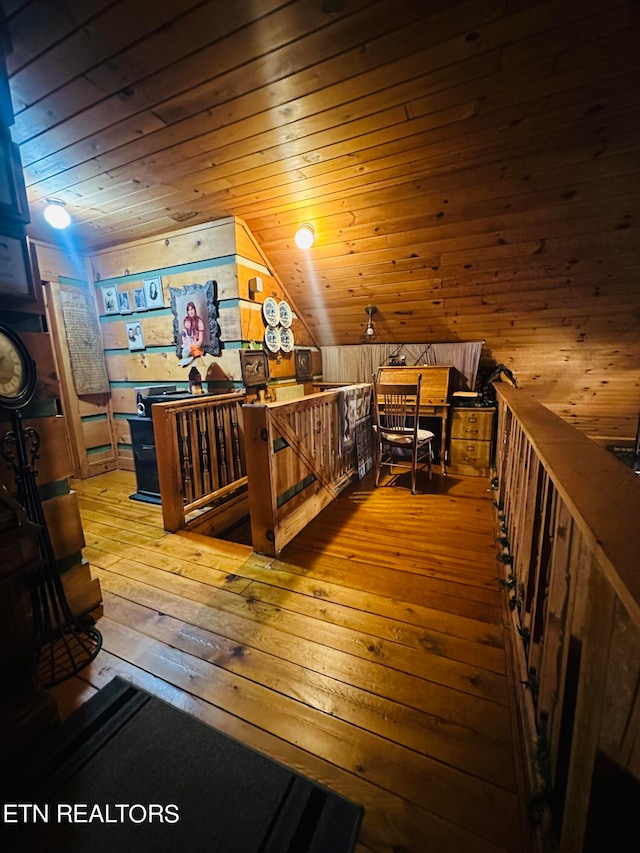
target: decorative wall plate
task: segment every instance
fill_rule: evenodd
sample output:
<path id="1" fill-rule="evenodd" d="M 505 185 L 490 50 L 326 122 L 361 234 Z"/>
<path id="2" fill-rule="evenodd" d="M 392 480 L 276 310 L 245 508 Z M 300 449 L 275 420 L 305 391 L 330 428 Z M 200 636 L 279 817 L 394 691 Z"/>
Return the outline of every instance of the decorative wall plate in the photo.
<path id="1" fill-rule="evenodd" d="M 272 326 L 267 326 L 265 329 L 264 338 L 265 344 L 268 350 L 272 353 L 277 353 L 281 346 L 281 341 L 280 330 Z"/>
<path id="2" fill-rule="evenodd" d="M 280 347 L 284 353 L 289 353 L 293 351 L 294 347 L 294 336 L 291 330 L 287 328 L 280 329 Z"/>
<path id="3" fill-rule="evenodd" d="M 263 306 L 263 315 L 265 320 L 269 327 L 274 327 L 278 325 L 279 319 L 278 304 L 274 297 L 270 296 L 265 299 Z"/>
<path id="4" fill-rule="evenodd" d="M 292 321 L 292 310 L 290 306 L 287 301 L 282 300 L 278 305 L 279 319 L 280 325 L 285 329 L 290 328 Z"/>

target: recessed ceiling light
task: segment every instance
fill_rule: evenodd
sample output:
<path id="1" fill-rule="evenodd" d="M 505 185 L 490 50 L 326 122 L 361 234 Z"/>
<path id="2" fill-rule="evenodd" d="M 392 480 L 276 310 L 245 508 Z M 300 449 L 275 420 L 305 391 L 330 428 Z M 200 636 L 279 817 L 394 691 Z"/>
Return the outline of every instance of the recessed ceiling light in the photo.
<path id="1" fill-rule="evenodd" d="M 306 249 L 310 248 L 314 241 L 314 230 L 312 226 L 306 223 L 301 225 L 295 235 L 295 244 L 301 249 Z"/>
<path id="2" fill-rule="evenodd" d="M 47 204 L 44 211 L 44 216 L 47 222 L 53 227 L 57 229 L 63 229 L 69 226 L 71 222 L 71 218 L 63 202 L 59 200 L 47 199 Z"/>

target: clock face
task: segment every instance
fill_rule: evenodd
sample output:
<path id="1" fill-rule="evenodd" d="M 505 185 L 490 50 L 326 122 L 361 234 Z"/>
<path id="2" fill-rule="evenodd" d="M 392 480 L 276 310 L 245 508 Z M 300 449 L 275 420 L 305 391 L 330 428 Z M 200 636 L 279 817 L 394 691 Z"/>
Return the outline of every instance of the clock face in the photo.
<path id="1" fill-rule="evenodd" d="M 24 344 L 12 329 L 0 325 L 0 406 L 11 409 L 17 409 L 27 404 L 32 398 L 35 388 L 36 376 L 35 367 Z"/>

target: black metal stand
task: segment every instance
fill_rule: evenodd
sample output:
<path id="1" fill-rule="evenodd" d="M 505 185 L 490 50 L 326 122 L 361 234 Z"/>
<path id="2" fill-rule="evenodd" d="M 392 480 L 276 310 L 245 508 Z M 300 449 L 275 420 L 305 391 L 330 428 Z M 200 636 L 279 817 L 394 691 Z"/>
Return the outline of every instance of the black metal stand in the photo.
<path id="1" fill-rule="evenodd" d="M 0 442 L 0 453 L 13 471 L 16 481 L 18 502 L 24 506 L 28 519 L 39 526 L 38 542 L 41 559 L 37 568 L 31 592 L 33 628 L 38 654 L 37 670 L 40 683 L 45 687 L 50 687 L 72 677 L 96 657 L 102 646 L 102 635 L 94 626 L 94 619 L 76 617 L 70 609 L 59 575 L 36 481 L 35 461 L 39 458 L 40 438 L 36 430 L 30 427 L 24 429 L 19 411 L 12 414 L 12 430 L 5 433 Z"/>

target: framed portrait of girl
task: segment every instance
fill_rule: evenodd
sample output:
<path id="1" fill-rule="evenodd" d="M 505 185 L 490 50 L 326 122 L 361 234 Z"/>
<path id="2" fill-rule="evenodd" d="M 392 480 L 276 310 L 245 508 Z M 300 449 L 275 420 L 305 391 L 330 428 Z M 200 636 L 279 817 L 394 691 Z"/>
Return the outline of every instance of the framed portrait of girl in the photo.
<path id="1" fill-rule="evenodd" d="M 174 336 L 177 356 L 183 364 L 204 353 L 219 355 L 221 350 L 220 329 L 218 322 L 218 308 L 216 300 L 216 282 L 210 280 L 203 284 L 190 284 L 180 288 L 170 288 L 171 307 L 174 318 Z"/>

